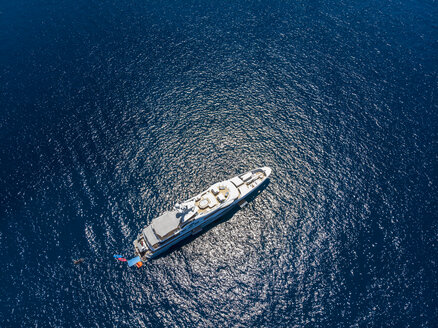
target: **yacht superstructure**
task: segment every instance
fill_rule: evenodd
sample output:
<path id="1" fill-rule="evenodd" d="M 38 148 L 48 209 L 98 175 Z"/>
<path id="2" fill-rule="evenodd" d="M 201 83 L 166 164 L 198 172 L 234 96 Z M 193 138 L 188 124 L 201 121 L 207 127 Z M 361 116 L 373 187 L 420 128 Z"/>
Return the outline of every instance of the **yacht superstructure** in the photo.
<path id="1" fill-rule="evenodd" d="M 237 205 L 243 207 L 246 203 L 245 198 L 258 189 L 271 173 L 270 167 L 264 167 L 255 169 L 244 174 L 236 176 L 231 179 L 217 183 L 211 186 L 206 190 L 180 204 L 176 204 L 173 211 L 165 212 L 160 216 L 152 220 L 151 224 L 145 227 L 138 236 L 134 243 L 135 252 L 140 256 L 143 261 L 156 257 L 166 251 L 171 247 L 186 238 L 199 232 L 206 226 L 214 221 Z"/>

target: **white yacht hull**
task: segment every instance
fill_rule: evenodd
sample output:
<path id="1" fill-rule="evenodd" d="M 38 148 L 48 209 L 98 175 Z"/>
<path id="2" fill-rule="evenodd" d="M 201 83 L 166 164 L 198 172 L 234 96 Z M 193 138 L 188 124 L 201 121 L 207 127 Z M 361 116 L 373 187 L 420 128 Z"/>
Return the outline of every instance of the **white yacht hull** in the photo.
<path id="1" fill-rule="evenodd" d="M 262 186 L 269 176 L 271 172 L 271 168 L 266 167 L 256 169 L 214 185 L 205 191 L 183 203 L 193 205 L 191 211 L 198 210 L 192 215 L 196 218 L 188 221 L 187 228 L 176 228 L 174 234 L 162 241 L 155 235 L 151 236 L 152 227 L 153 223 L 147 226 L 134 242 L 135 252 L 141 257 L 143 261 L 154 258 L 164 253 L 177 244 L 181 242 L 190 236 L 200 233 L 204 228 L 235 208 L 241 202 L 247 197 L 252 194 Z M 211 213 L 207 212 L 211 209 L 204 209 L 202 197 L 207 198 L 210 188 L 212 193 L 216 192 L 217 198 L 221 200 L 224 204 L 216 204 L 212 206 Z M 227 191 L 223 198 L 216 187 L 218 184 L 223 189 Z M 152 247 L 150 239 L 158 242 Z M 227 197 L 229 198 L 236 197 L 233 199 L 227 199 L 223 200 L 228 194 L 232 194 Z M 187 224 L 183 220 L 179 225 Z M 147 229 L 151 230 L 144 233 Z"/>

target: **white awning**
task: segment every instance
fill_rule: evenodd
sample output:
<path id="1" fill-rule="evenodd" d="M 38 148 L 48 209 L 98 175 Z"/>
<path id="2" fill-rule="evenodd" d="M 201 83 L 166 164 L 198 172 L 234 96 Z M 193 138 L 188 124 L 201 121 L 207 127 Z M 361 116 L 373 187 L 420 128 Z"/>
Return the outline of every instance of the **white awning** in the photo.
<path id="1" fill-rule="evenodd" d="M 164 237 L 178 228 L 180 222 L 180 218 L 179 216 L 177 217 L 178 212 L 177 211 L 173 211 L 171 212 L 166 212 L 162 215 L 155 219 L 153 219 L 151 225 L 157 236 L 161 239 L 165 238 Z"/>
<path id="2" fill-rule="evenodd" d="M 235 177 L 230 180 L 236 187 L 238 187 L 244 183 L 239 177 Z"/>
<path id="3" fill-rule="evenodd" d="M 245 181 L 249 180 L 252 176 L 252 174 L 253 173 L 249 172 L 247 173 L 242 176 L 242 180 Z"/>

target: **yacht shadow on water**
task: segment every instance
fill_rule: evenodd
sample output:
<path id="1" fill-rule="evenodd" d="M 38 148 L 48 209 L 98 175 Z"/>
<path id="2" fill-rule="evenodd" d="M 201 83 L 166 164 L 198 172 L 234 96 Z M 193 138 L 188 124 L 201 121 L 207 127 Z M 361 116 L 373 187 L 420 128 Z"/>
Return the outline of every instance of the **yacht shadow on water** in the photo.
<path id="1" fill-rule="evenodd" d="M 201 231 L 188 237 L 169 248 L 170 249 L 157 256 L 152 259 L 149 259 L 148 262 L 152 262 L 158 259 L 165 257 L 171 253 L 180 249 L 181 248 L 207 232 L 218 225 L 227 221 L 234 216 L 234 214 L 246 206 L 246 204 L 241 207 L 238 205 L 235 206 L 221 217 L 203 228 Z M 270 182 L 269 176 L 259 187 L 258 189 L 248 196 L 243 199 L 248 203 L 248 204 L 252 202 L 257 196 L 265 190 Z"/>

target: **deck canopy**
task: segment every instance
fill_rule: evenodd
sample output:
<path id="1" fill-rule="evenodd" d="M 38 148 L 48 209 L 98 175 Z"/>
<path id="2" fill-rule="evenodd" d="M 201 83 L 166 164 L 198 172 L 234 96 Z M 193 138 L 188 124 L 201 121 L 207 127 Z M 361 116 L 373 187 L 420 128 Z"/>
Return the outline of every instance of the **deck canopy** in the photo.
<path id="1" fill-rule="evenodd" d="M 156 247 L 159 241 L 152 229 L 151 226 L 147 226 L 143 231 L 144 236 L 151 247 Z"/>
<path id="2" fill-rule="evenodd" d="M 172 211 L 170 212 L 166 212 L 162 215 L 152 220 L 152 224 L 151 225 L 156 235 L 161 239 L 168 237 L 171 234 L 179 227 L 181 215 L 176 211 Z"/>

